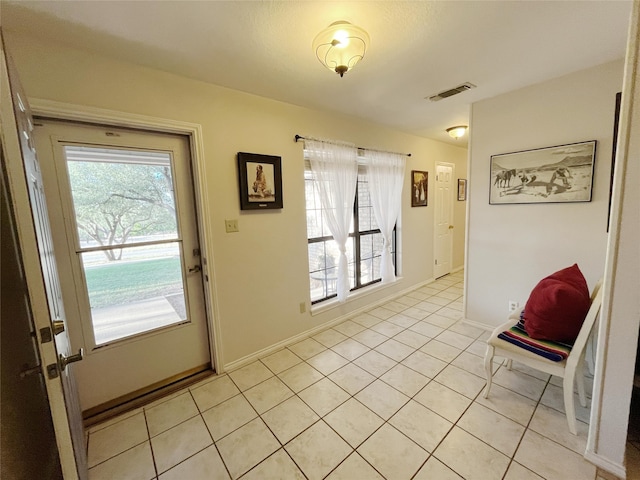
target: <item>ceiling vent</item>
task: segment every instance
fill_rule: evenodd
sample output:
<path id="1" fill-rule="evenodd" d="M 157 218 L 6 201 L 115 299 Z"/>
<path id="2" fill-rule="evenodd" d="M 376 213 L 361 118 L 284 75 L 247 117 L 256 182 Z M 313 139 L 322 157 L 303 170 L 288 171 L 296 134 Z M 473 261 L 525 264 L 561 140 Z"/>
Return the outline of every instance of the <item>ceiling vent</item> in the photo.
<path id="1" fill-rule="evenodd" d="M 458 94 L 476 87 L 476 86 L 468 82 L 450 89 L 441 92 L 433 96 L 427 97 L 430 101 L 438 101 Z"/>

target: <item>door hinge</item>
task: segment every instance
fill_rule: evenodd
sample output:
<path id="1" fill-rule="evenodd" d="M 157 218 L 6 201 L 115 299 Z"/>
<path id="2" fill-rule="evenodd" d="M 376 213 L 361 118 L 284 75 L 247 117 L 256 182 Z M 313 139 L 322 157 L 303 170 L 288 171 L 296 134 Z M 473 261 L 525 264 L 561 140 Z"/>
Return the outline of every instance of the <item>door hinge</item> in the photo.
<path id="1" fill-rule="evenodd" d="M 437 258 L 435 261 L 435 265 L 438 265 L 438 261 Z"/>

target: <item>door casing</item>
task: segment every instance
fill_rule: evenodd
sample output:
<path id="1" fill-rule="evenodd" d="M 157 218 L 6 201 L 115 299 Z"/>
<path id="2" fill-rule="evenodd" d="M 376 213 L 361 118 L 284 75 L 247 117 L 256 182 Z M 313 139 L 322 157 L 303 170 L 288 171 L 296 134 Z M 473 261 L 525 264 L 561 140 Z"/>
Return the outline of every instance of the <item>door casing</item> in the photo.
<path id="1" fill-rule="evenodd" d="M 53 224 L 59 227 L 52 232 L 57 256 L 72 343 L 76 349 L 83 346 L 86 357 L 76 370 L 80 400 L 85 418 L 123 404 L 163 385 L 173 384 L 178 379 L 210 370 L 210 347 L 207 334 L 202 328 L 208 329 L 201 273 L 188 274 L 186 268 L 195 262 L 200 263 L 200 256 L 190 252 L 199 250 L 193 190 L 189 144 L 185 136 L 84 124 L 44 120 L 37 118 L 35 122 L 35 144 L 41 156 L 42 172 L 48 181 L 44 188 L 50 201 L 50 217 Z M 170 242 L 185 263 L 183 275 L 186 310 L 190 313 L 182 321 L 102 344 L 95 345 L 92 317 L 82 259 L 77 252 L 82 249 L 78 240 L 78 230 L 65 150 L 66 145 L 111 148 L 120 152 L 153 151 L 170 152 L 171 178 L 175 196 L 175 217 L 177 222 L 174 239 Z M 126 248 L 139 248 L 134 240 Z M 173 351 L 170 359 L 162 352 Z M 145 365 L 140 368 L 129 368 L 134 365 Z"/>
<path id="2" fill-rule="evenodd" d="M 29 100 L 34 116 L 59 120 L 77 121 L 117 127 L 132 128 L 151 131 L 182 134 L 189 137 L 193 172 L 197 222 L 200 226 L 199 241 L 202 254 L 202 267 L 205 280 L 204 289 L 212 369 L 219 374 L 224 371 L 221 355 L 221 332 L 217 302 L 213 247 L 209 239 L 213 238 L 212 211 L 208 201 L 202 131 L 201 125 L 197 124 L 126 113 L 103 109 L 34 98 Z"/>

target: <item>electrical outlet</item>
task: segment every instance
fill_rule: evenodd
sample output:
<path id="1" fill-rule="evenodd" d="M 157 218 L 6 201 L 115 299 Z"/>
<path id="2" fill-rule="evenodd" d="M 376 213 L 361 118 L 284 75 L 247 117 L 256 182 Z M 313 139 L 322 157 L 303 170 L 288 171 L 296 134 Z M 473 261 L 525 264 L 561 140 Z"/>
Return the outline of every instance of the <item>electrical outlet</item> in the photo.
<path id="1" fill-rule="evenodd" d="M 301 313 L 305 313 L 306 311 L 306 302 L 301 302 L 299 305 L 300 314 Z"/>
<path id="2" fill-rule="evenodd" d="M 226 233 L 230 233 L 239 232 L 238 224 L 238 220 L 236 219 L 232 219 L 230 220 L 225 220 L 225 227 Z"/>
<path id="3" fill-rule="evenodd" d="M 519 303 L 516 301 L 511 301 L 511 299 L 508 303 L 509 312 L 513 312 L 517 310 L 519 306 Z"/>

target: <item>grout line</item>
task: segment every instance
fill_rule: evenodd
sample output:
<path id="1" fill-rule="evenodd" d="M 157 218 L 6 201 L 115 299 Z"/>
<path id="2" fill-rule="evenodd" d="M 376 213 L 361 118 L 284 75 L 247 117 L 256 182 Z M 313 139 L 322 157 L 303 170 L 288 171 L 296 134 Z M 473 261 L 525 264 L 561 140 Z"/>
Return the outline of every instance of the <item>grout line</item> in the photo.
<path id="1" fill-rule="evenodd" d="M 149 426 L 145 408 L 142 408 L 142 412 L 145 423 L 145 427 L 147 432 L 147 440 L 149 443 L 149 449 L 151 453 L 152 460 L 156 478 L 157 478 L 159 474 L 158 469 L 156 462 L 155 455 L 153 447 L 151 443 L 151 438 Z"/>

